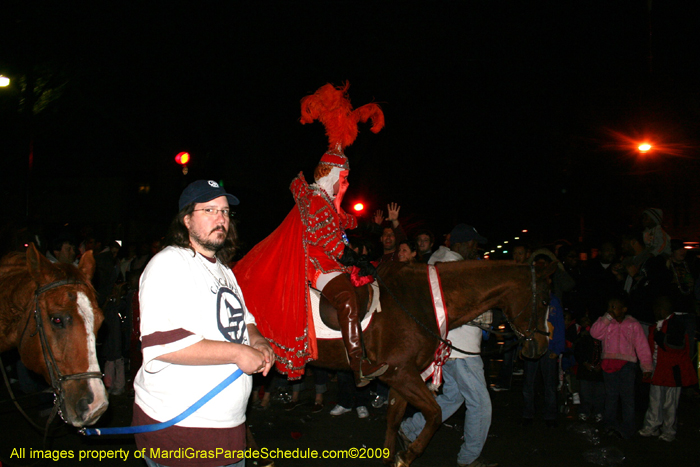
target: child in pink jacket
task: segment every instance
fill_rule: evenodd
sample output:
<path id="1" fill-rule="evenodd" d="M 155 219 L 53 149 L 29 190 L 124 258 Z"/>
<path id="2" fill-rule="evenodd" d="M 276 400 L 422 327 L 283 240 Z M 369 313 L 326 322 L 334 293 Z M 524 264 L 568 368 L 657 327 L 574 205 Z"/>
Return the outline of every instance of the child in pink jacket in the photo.
<path id="1" fill-rule="evenodd" d="M 608 303 L 608 312 L 597 320 L 591 328 L 590 333 L 593 338 L 601 340 L 603 349 L 601 366 L 603 371 L 606 393 L 606 398 L 604 420 L 605 427 L 604 431 L 610 434 L 617 432 L 622 438 L 627 439 L 631 438 L 635 432 L 634 420 L 635 410 L 634 406 L 636 367 L 638 359 L 645 377 L 650 376 L 653 367 L 650 349 L 641 324 L 631 316 L 627 316 L 627 304 L 626 297 L 612 298 Z M 617 423 L 617 411 L 618 399 L 620 400 L 622 411 L 622 425 Z"/>

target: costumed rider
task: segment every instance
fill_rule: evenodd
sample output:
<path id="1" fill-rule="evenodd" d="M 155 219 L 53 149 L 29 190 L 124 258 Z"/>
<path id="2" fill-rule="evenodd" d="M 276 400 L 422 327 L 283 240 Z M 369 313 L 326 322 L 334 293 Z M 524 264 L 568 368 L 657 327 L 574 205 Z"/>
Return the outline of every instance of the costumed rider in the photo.
<path id="1" fill-rule="evenodd" d="M 314 171 L 315 184 L 307 185 L 302 172 L 292 183 L 291 189 L 307 229 L 305 240 L 308 244 L 308 279 L 311 285 L 322 293 L 338 312 L 338 318 L 350 365 L 354 373 L 357 386 L 364 386 L 372 379 L 383 374 L 389 368 L 386 363 L 371 362 L 365 357 L 362 343 L 357 298 L 348 267 L 359 266 L 366 271 L 370 266 L 367 258 L 358 256 L 350 246 L 344 231 L 357 228 L 357 220 L 352 214 L 346 213 L 341 208 L 342 199 L 348 187 L 349 163 L 343 149 L 356 139 L 358 120 L 365 121 L 371 116 L 374 124 L 372 130 L 376 132 L 383 126 L 383 114 L 376 104 L 368 104 L 353 111 L 346 94 L 349 84 L 336 88 L 327 83 L 314 94 L 302 100 L 302 125 L 317 120 L 324 124 L 329 141 L 329 147 Z"/>
<path id="2" fill-rule="evenodd" d="M 337 311 L 344 344 L 358 386 L 363 386 L 386 371 L 388 364 L 372 362 L 366 357 L 362 343 L 357 299 L 354 287 L 370 281 L 373 268 L 366 257 L 360 257 L 350 247 L 344 230 L 357 228 L 357 219 L 341 209 L 341 203 L 348 186 L 349 162 L 343 151 L 357 138 L 357 124 L 372 119 L 372 132 L 377 133 L 384 125 L 383 113 L 377 104 L 368 104 L 353 110 L 346 93 L 350 83 L 337 87 L 328 83 L 301 101 L 301 124 L 318 120 L 324 125 L 330 144 L 314 172 L 315 183 L 309 185 L 301 172 L 292 182 L 290 186 L 296 205 L 278 228 L 249 252 L 234 268 L 249 306 L 262 326 L 261 330 L 273 347 L 277 356 L 277 368 L 291 379 L 300 377 L 307 362 L 318 358 L 309 293 L 309 286 L 321 291 Z M 350 275 L 352 265 L 359 274 Z"/>

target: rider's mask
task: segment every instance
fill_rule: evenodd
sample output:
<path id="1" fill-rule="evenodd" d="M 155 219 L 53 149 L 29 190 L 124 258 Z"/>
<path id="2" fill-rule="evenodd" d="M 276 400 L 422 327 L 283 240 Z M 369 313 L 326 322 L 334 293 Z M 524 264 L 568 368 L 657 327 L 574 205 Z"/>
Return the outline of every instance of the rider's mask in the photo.
<path id="1" fill-rule="evenodd" d="M 332 167 L 330 172 L 326 175 L 316 180 L 317 185 L 327 193 L 331 199 L 335 200 L 336 199 L 341 200 L 348 186 L 347 177 L 349 171 L 338 167 Z"/>

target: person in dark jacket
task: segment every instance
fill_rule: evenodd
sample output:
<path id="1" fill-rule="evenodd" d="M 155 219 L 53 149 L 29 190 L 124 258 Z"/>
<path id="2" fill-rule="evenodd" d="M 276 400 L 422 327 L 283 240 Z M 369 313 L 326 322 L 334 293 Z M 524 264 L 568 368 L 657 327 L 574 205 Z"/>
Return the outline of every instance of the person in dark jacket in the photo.
<path id="1" fill-rule="evenodd" d="M 654 312 L 659 319 L 656 324 L 650 328 L 649 343 L 653 355 L 654 369 L 651 379 L 649 402 L 649 407 L 646 413 L 643 426 L 639 433 L 643 437 L 658 436 L 662 441 L 672 442 L 675 438 L 677 427 L 677 412 L 682 387 L 697 384 L 698 380 L 691 363 L 689 356 L 689 343 L 682 318 L 672 312 L 672 301 L 665 297 L 661 297 L 654 302 Z"/>
<path id="2" fill-rule="evenodd" d="M 574 353 L 578 368 L 577 376 L 580 384 L 580 392 L 581 404 L 579 410 L 579 419 L 585 421 L 592 418 L 597 422 L 602 421 L 605 401 L 605 386 L 601 367 L 602 343 L 590 335 L 590 320 L 586 314 L 581 320 L 581 329 L 577 339 L 574 343 Z"/>
<path id="3" fill-rule="evenodd" d="M 550 291 L 550 299 L 547 324 L 550 335 L 548 348 L 542 357 L 532 360 L 527 358 L 524 363 L 524 384 L 523 391 L 524 405 L 521 426 L 532 425 L 535 414 L 535 386 L 538 370 L 542 373 L 544 384 L 544 419 L 547 427 L 554 428 L 558 426 L 557 417 L 557 403 L 558 361 L 560 354 L 565 350 L 565 325 L 561 303 L 554 293 Z M 543 267 L 549 266 L 554 256 L 550 254 L 536 254 L 533 259 L 534 264 Z"/>

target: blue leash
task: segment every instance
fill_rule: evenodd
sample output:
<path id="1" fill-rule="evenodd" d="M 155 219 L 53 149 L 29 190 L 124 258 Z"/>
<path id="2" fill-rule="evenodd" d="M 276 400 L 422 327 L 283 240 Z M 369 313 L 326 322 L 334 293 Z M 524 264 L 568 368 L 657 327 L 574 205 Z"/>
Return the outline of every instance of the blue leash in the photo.
<path id="1" fill-rule="evenodd" d="M 174 418 L 168 421 L 156 424 L 136 426 L 109 428 L 84 428 L 79 431 L 81 434 L 89 436 L 94 435 L 132 434 L 156 431 L 170 427 L 183 420 L 200 408 L 225 388 L 231 384 L 243 374 L 242 370 L 238 369 L 189 408 Z"/>

